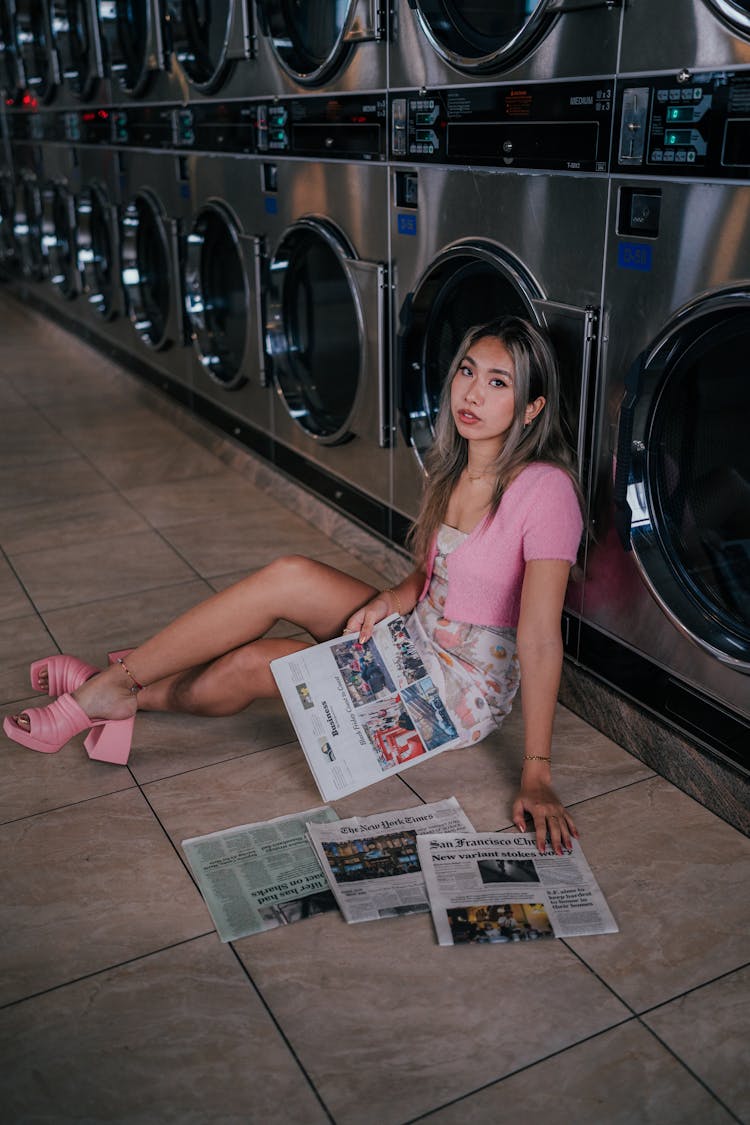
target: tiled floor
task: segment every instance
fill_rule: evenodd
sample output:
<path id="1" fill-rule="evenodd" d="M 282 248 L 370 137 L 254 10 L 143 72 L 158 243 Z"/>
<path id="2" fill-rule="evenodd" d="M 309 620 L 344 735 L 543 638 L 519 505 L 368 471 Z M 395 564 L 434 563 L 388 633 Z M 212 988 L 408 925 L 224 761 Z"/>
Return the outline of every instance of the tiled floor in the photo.
<path id="1" fill-rule="evenodd" d="M 583 846 L 621 928 L 617 935 L 521 946 L 438 948 L 426 915 L 349 927 L 332 913 L 228 945 L 220 944 L 182 857 L 181 839 L 321 804 L 281 705 L 267 702 L 231 719 L 207 720 L 151 715 L 139 719 L 129 768 L 88 761 L 78 739 L 57 756 L 39 755 L 4 741 L 1 797 L 0 1110 L 1 1122 L 244 1123 L 387 1125 L 427 1119 L 438 1125 L 552 1119 L 579 1125 L 711 1125 L 750 1120 L 748 1068 L 750 925 L 750 841 L 561 707 L 555 747 L 557 785 L 580 825 Z M 7 296 L 0 298 L 0 699 L 5 714 L 29 702 L 28 662 L 51 651 L 72 651 L 91 661 L 146 636 L 171 616 L 281 550 L 301 550 L 382 580 L 346 551 L 151 408 L 135 380 Z M 499 735 L 470 751 L 451 753 L 336 804 L 341 814 L 367 813 L 456 794 L 479 830 L 507 827 L 521 747 L 519 718 L 514 714 Z"/>

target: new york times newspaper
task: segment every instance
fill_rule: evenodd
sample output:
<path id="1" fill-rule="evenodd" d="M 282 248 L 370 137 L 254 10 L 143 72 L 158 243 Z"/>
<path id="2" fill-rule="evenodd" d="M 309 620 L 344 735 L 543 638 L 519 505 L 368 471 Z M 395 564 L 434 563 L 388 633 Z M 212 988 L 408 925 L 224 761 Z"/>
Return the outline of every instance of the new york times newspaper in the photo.
<path id="1" fill-rule="evenodd" d="M 356 634 L 343 636 L 271 662 L 271 670 L 324 801 L 344 796 L 409 767 L 459 743 L 458 734 L 434 684 L 426 670 L 400 616 L 394 614 L 375 625 L 372 639 L 361 646 Z"/>
<path id="2" fill-rule="evenodd" d="M 417 849 L 424 876 L 439 944 L 505 943 L 618 932 L 618 928 L 577 841 L 573 840 L 572 851 L 559 856 L 553 852 L 539 853 L 532 838 L 518 833 L 474 833 L 470 834 L 434 834 L 417 836 Z"/>
<path id="3" fill-rule="evenodd" d="M 336 909 L 336 903 L 306 835 L 307 822 L 336 820 L 334 809 L 322 807 L 268 821 L 234 827 L 182 841 L 182 846 L 221 940 L 227 942 L 303 919 L 313 914 Z"/>
<path id="4" fill-rule="evenodd" d="M 436 803 L 359 818 L 355 817 L 330 823 L 314 822 L 308 824 L 308 836 L 331 887 L 345 920 L 353 923 L 430 910 L 415 841 L 420 833 L 473 832 L 473 827 L 454 796 Z"/>

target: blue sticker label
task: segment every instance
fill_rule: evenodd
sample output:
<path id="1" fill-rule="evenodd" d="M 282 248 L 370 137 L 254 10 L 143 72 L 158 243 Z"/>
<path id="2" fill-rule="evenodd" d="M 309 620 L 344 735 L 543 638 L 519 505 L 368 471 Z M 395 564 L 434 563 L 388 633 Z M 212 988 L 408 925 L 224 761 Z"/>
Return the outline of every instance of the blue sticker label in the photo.
<path id="1" fill-rule="evenodd" d="M 652 246 L 644 244 L 624 242 L 620 242 L 618 246 L 618 264 L 619 268 L 643 271 L 650 271 L 652 267 Z"/>
<path id="2" fill-rule="evenodd" d="M 183 199 L 190 199 L 190 188 L 189 184 L 183 183 L 180 186 L 180 194 Z"/>
<path id="3" fill-rule="evenodd" d="M 278 210 L 278 199 L 274 196 L 270 196 L 266 195 L 264 199 L 264 205 L 266 213 L 273 215 L 277 214 Z"/>
<path id="4" fill-rule="evenodd" d="M 417 232 L 417 216 L 413 214 L 398 214 L 397 229 L 399 234 L 410 236 L 416 236 Z"/>

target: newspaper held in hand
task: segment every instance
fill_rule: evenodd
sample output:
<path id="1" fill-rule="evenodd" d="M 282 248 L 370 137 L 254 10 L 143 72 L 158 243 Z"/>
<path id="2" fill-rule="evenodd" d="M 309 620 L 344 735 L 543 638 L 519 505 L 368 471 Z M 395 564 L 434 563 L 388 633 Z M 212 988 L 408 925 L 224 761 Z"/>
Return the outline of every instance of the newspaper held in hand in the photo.
<path id="1" fill-rule="evenodd" d="M 417 651 L 400 616 L 394 614 L 375 625 L 372 638 L 361 646 L 356 634 L 346 635 L 270 662 L 272 672 L 321 795 L 326 801 L 350 794 L 458 744 L 460 740 L 446 708 Z"/>
<path id="2" fill-rule="evenodd" d="M 235 827 L 182 841 L 182 846 L 221 940 L 227 942 L 303 919 L 313 914 L 336 909 L 336 902 L 306 835 L 308 822 L 334 821 L 338 818 L 332 808 L 322 807 L 268 821 Z"/>
<path id="3" fill-rule="evenodd" d="M 473 832 L 473 827 L 454 796 L 436 803 L 359 818 L 355 817 L 331 823 L 309 823 L 308 836 L 329 882 L 345 920 L 351 923 L 428 911 L 429 905 L 416 847 L 417 835 L 427 832 Z"/>
<path id="4" fill-rule="evenodd" d="M 618 932 L 618 928 L 577 841 L 573 841 L 571 851 L 559 856 L 550 851 L 540 854 L 532 837 L 516 833 L 427 834 L 417 837 L 417 849 L 425 880 L 439 945 L 474 943 L 505 943 Z"/>

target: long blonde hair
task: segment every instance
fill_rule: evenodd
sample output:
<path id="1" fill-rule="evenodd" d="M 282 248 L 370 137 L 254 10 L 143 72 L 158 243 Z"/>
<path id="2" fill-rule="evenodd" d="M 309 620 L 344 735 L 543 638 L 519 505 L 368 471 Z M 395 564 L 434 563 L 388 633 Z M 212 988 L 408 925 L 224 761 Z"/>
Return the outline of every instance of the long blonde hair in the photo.
<path id="1" fill-rule="evenodd" d="M 581 496 L 572 453 L 563 435 L 560 422 L 559 377 L 557 360 L 548 335 L 528 321 L 514 316 L 504 316 L 485 324 L 471 327 L 463 339 L 451 363 L 441 393 L 433 443 L 425 458 L 426 483 L 419 513 L 409 533 L 407 543 L 418 564 L 426 563 L 435 534 L 444 518 L 452 492 L 468 460 L 468 441 L 458 433 L 451 411 L 451 385 L 458 369 L 473 345 L 481 339 L 495 338 L 506 347 L 514 362 L 514 418 L 494 465 L 496 480 L 487 520 L 491 519 L 497 510 L 505 490 L 522 468 L 534 461 L 557 465 L 570 476 L 581 504 Z M 540 396 L 545 398 L 545 406 L 529 425 L 524 425 L 526 406 Z"/>

